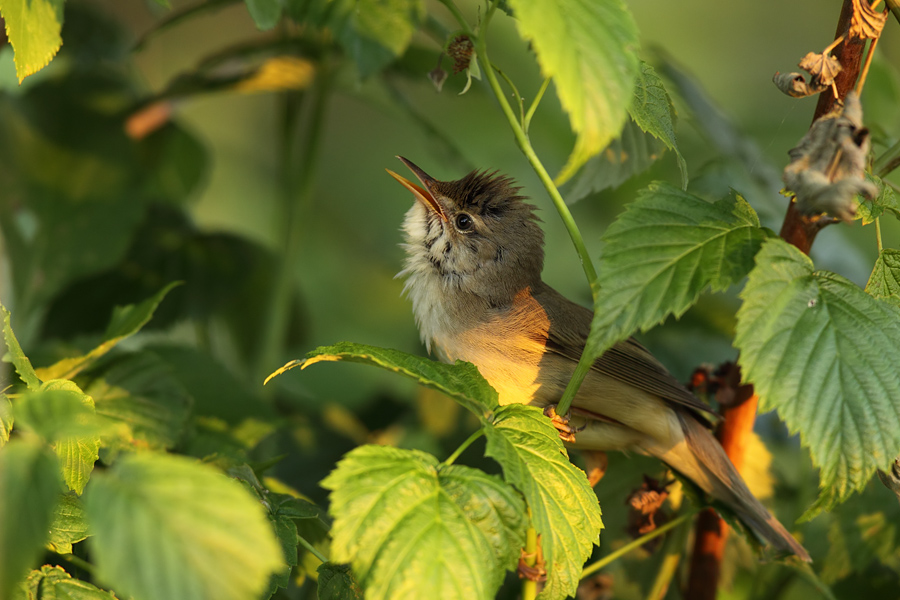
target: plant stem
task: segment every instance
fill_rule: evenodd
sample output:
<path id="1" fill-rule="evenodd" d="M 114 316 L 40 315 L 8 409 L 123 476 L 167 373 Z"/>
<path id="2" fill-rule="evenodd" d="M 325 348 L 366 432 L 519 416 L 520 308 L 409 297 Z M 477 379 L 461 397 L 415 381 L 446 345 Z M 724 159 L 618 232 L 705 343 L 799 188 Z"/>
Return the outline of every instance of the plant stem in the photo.
<path id="1" fill-rule="evenodd" d="M 549 77 L 545 79 L 530 106 L 523 120 L 523 129 L 526 135 L 528 135 L 531 121 L 547 89 L 548 89 L 551 78 Z"/>
<path id="2" fill-rule="evenodd" d="M 306 540 L 301 536 L 297 535 L 298 543 L 322 562 L 325 563 L 329 562 L 328 558 L 326 557 L 318 550 Z"/>
<path id="3" fill-rule="evenodd" d="M 299 167 L 295 163 L 294 140 L 300 109 L 295 95 L 286 93 L 283 122 L 282 161 L 283 187 L 281 216 L 284 227 L 283 249 L 279 262 L 277 274 L 263 328 L 261 345 L 253 375 L 261 379 L 278 364 L 283 348 L 286 330 L 289 324 L 291 301 L 305 224 L 312 198 L 313 183 L 320 152 L 319 148 L 330 89 L 330 69 L 326 58 L 320 62 L 308 116 Z"/>
<path id="4" fill-rule="evenodd" d="M 873 165 L 873 170 L 878 177 L 883 178 L 900 165 L 900 142 L 897 142 L 876 159 Z"/>
<path id="5" fill-rule="evenodd" d="M 537 534 L 532 524 L 526 531 L 526 541 L 525 550 L 526 556 L 524 560 L 527 566 L 534 567 L 537 559 Z M 525 578 L 522 585 L 522 600 L 535 600 L 537 593 L 537 581 Z M 528 512 L 529 519 L 531 516 L 531 511 L 529 507 Z"/>
<path id="6" fill-rule="evenodd" d="M 452 465 L 459 456 L 475 441 L 485 434 L 484 429 L 479 429 L 467 438 L 442 464 L 444 466 Z"/>
<path id="7" fill-rule="evenodd" d="M 94 574 L 95 572 L 95 566 L 83 559 L 73 554 L 58 554 L 57 555 L 64 560 L 73 565 L 89 573 Z"/>
<path id="8" fill-rule="evenodd" d="M 647 600 L 663 600 L 676 573 L 691 529 L 686 522 L 665 542 L 663 558 L 652 587 L 647 596 Z"/>
<path id="9" fill-rule="evenodd" d="M 879 256 L 882 252 L 883 248 L 882 234 L 880 226 L 880 218 L 876 217 L 874 221 L 875 225 L 876 237 L 876 243 Z"/>
<path id="10" fill-rule="evenodd" d="M 592 564 L 584 568 L 581 575 L 582 579 L 605 567 L 619 558 L 649 541 L 661 535 L 687 521 L 700 511 L 703 507 L 696 507 L 675 519 L 636 539 Z"/>

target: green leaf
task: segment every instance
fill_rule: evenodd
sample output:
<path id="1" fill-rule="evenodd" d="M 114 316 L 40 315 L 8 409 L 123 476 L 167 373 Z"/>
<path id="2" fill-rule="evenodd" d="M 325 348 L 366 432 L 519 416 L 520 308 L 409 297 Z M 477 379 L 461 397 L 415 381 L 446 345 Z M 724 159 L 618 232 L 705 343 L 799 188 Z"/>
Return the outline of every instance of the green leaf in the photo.
<path id="1" fill-rule="evenodd" d="M 181 283 L 173 281 L 151 297 L 141 303 L 115 307 L 102 343 L 85 355 L 78 357 L 64 359 L 49 367 L 38 369 L 37 372 L 42 379 L 70 379 L 91 365 L 100 357 L 107 353 L 122 340 L 135 334 L 151 319 L 156 309 L 169 291 Z"/>
<path id="2" fill-rule="evenodd" d="M 891 212 L 894 216 L 900 218 L 900 204 L 894 191 L 890 186 L 885 184 L 881 178 L 866 172 L 865 174 L 866 180 L 876 185 L 878 191 L 875 197 L 870 200 L 866 199 L 862 199 L 858 201 L 856 218 L 861 219 L 863 225 L 868 225 L 887 211 Z"/>
<path id="3" fill-rule="evenodd" d="M 0 0 L 0 14 L 5 22 L 6 34 L 15 52 L 16 72 L 20 85 L 24 78 L 44 68 L 56 54 L 62 44 L 61 32 L 63 20 L 64 0 Z"/>
<path id="4" fill-rule="evenodd" d="M 271 29 L 277 24 L 280 19 L 284 6 L 283 0 L 245 0 L 248 10 L 258 29 L 265 31 Z"/>
<path id="5" fill-rule="evenodd" d="M 373 74 L 401 55 L 407 48 L 419 24 L 425 16 L 425 8 L 423 0 L 340 0 L 337 10 L 335 27 L 337 38 L 355 61 L 362 77 L 367 77 Z"/>
<path id="6" fill-rule="evenodd" d="M 287 588 L 290 582 L 290 577 L 293 567 L 297 566 L 297 548 L 298 544 L 297 527 L 293 520 L 282 515 L 270 513 L 269 518 L 282 551 L 282 558 L 285 564 L 281 568 L 273 577 L 269 589 L 270 595 L 275 592 L 278 587 Z"/>
<path id="7" fill-rule="evenodd" d="M 13 588 L 39 558 L 48 536 L 48 528 L 51 522 L 53 508 L 62 490 L 55 457 L 39 444 L 16 440 L 4 446 L 0 453 L 0 598 L 8 598 Z"/>
<path id="8" fill-rule="evenodd" d="M 115 600 L 115 595 L 100 589 L 90 583 L 72 578 L 62 567 L 45 565 L 39 570 L 32 571 L 22 586 L 22 592 L 12 600 Z"/>
<path id="9" fill-rule="evenodd" d="M 10 321 L 11 316 L 8 310 L 0 303 L 0 312 L 3 316 L 3 333 L 8 355 L 4 355 L 4 361 L 11 362 L 22 381 L 32 390 L 37 390 L 41 387 L 41 382 L 32 366 L 30 361 L 24 353 L 12 329 Z"/>
<path id="10" fill-rule="evenodd" d="M 802 443 L 810 449 L 814 464 L 820 468 L 821 496 L 807 517 L 846 499 L 853 491 L 862 489 L 878 468 L 887 469 L 900 451 L 900 377 L 896 368 L 900 361 L 900 308 L 872 297 L 851 282 L 833 273 L 814 271 L 810 258 L 782 240 L 766 240 L 756 259 L 756 265 L 741 295 L 744 302 L 738 313 L 735 344 L 740 351 L 740 362 L 744 380 L 753 383 L 760 398 L 760 410 L 777 409 L 791 432 L 800 432 Z"/>
<path id="11" fill-rule="evenodd" d="M 87 538 L 89 532 L 85 518 L 84 509 L 81 499 L 77 494 L 70 492 L 62 495 L 53 512 L 53 517 L 50 527 L 50 535 L 47 547 L 60 554 L 72 554 L 72 544 L 79 542 Z"/>
<path id="12" fill-rule="evenodd" d="M 303 369 L 318 362 L 333 361 L 344 361 L 368 364 L 396 372 L 414 380 L 425 386 L 447 394 L 473 413 L 483 418 L 498 407 L 497 393 L 480 374 L 475 366 L 461 361 L 453 365 L 444 364 L 400 351 L 347 342 L 341 342 L 332 346 L 320 347 L 307 354 L 306 358 L 292 361 L 271 374 L 265 382 L 297 366 Z"/>
<path id="13" fill-rule="evenodd" d="M 12 410 L 12 406 L 8 398 L 5 394 L 0 394 L 0 450 L 9 441 L 14 422 Z"/>
<path id="14" fill-rule="evenodd" d="M 52 445 L 59 459 L 63 477 L 68 487 L 80 495 L 89 479 L 95 463 L 99 456 L 100 436 L 104 429 L 97 418 L 92 398 L 81 391 L 75 383 L 69 380 L 51 380 L 44 383 L 40 391 L 26 393 L 14 406 L 16 419 L 21 425 L 35 432 Z"/>
<path id="15" fill-rule="evenodd" d="M 686 162 L 678 149 L 675 131 L 675 125 L 676 119 L 674 107 L 662 80 L 651 66 L 645 62 L 640 61 L 640 70 L 634 88 L 634 95 L 628 109 L 628 113 L 643 131 L 648 133 L 664 143 L 666 147 L 675 152 L 682 180 L 682 188 L 686 190 L 688 182 L 688 175 Z"/>
<path id="16" fill-rule="evenodd" d="M 553 77 L 561 103 L 568 114 L 571 125 L 577 136 L 575 147 L 562 171 L 557 177 L 558 184 L 568 180 L 586 161 L 604 148 L 617 136 L 624 125 L 632 98 L 635 79 L 640 69 L 637 54 L 639 47 L 638 28 L 622 0 L 575 0 L 563 3 L 552 0 L 509 0 L 515 14 L 520 34 L 533 45 L 544 77 Z"/>
<path id="17" fill-rule="evenodd" d="M 380 446 L 361 446 L 348 453 L 321 485 L 332 491 L 330 512 L 335 517 L 331 558 L 336 561 L 350 563 L 369 600 L 403 597 L 430 598 L 493 599 L 503 580 L 505 571 L 514 567 L 524 540 L 524 505 L 515 490 L 497 478 L 468 467 L 455 465 L 443 466 L 432 456 L 421 452 Z"/>
<path id="18" fill-rule="evenodd" d="M 192 404 L 191 397 L 173 377 L 170 366 L 150 351 L 125 355 L 109 364 L 85 390 L 94 400 L 96 412 L 111 422 L 127 426 L 118 436 L 123 450 L 136 446 L 157 450 L 170 449 L 181 440 L 186 430 Z"/>
<path id="19" fill-rule="evenodd" d="M 697 299 L 704 289 L 722 290 L 742 279 L 753 266 L 753 258 L 768 233 L 760 226 L 755 211 L 736 193 L 713 204 L 666 184 L 654 183 L 644 191 L 608 229 L 604 237 L 605 245 L 598 267 L 600 290 L 596 299 L 589 349 L 593 356 L 598 357 L 617 342 L 626 339 L 638 329 L 646 330 L 663 321 L 670 314 L 680 317 Z"/>
<path id="20" fill-rule="evenodd" d="M 363 600 L 363 595 L 352 575 L 349 566 L 330 563 L 323 563 L 318 568 L 317 596 L 318 600 Z"/>
<path id="21" fill-rule="evenodd" d="M 900 307 L 900 250 L 888 248 L 881 251 L 865 288 L 865 292 L 876 298 L 883 300 Z"/>
<path id="22" fill-rule="evenodd" d="M 267 588 L 271 574 L 283 567 L 282 553 L 262 506 L 241 485 L 213 468 L 181 457 L 146 453 L 123 457 L 108 471 L 96 474 L 84 497 L 86 513 L 94 535 L 88 541 L 97 567 L 97 576 L 124 594 L 148 600 L 243 600 L 259 596 Z"/>
<path id="23" fill-rule="evenodd" d="M 570 189 L 565 194 L 566 201 L 571 204 L 591 194 L 610 188 L 617 187 L 635 175 L 648 169 L 665 151 L 665 146 L 653 136 L 643 131 L 632 119 L 628 119 L 619 137 L 612 141 L 606 149 L 596 156 L 592 157 L 577 174 Z"/>
<path id="24" fill-rule="evenodd" d="M 592 544 L 599 544 L 599 533 L 603 526 L 599 504 L 584 472 L 572 465 L 557 432 L 539 408 L 516 404 L 501 407 L 496 413 L 491 427 L 486 427 L 487 445 L 486 454 L 499 462 L 503 468 L 505 480 L 522 492 L 532 513 L 532 522 L 540 538 L 548 577 L 541 598 L 561 598 L 575 595 L 583 565 L 592 552 Z"/>

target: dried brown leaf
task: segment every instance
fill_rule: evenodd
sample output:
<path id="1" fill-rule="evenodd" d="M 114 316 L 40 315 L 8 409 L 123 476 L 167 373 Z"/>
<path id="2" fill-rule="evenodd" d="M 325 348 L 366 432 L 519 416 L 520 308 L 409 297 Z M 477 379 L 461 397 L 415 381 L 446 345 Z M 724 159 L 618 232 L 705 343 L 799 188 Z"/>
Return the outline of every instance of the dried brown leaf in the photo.
<path id="1" fill-rule="evenodd" d="M 850 37 L 860 39 L 878 39 L 885 24 L 889 13 L 888 9 L 881 11 L 872 8 L 868 1 L 858 0 L 853 0 L 853 12 L 850 25 L 849 32 Z"/>
<path id="2" fill-rule="evenodd" d="M 457 74 L 469 68 L 474 52 L 474 43 L 467 35 L 461 34 L 455 37 L 449 44 L 447 48 L 447 54 L 454 60 L 453 73 Z"/>
<path id="3" fill-rule="evenodd" d="M 836 76 L 843 69 L 837 59 L 829 54 L 823 53 L 815 53 L 809 52 L 797 65 L 811 74 L 811 85 L 815 87 L 826 86 L 831 86 Z"/>
<path id="4" fill-rule="evenodd" d="M 828 85 L 812 85 L 807 83 L 803 75 L 795 72 L 789 73 L 783 73 L 777 72 L 773 77 L 773 81 L 778 89 L 787 95 L 797 98 L 804 97 L 819 93 L 828 88 Z"/>

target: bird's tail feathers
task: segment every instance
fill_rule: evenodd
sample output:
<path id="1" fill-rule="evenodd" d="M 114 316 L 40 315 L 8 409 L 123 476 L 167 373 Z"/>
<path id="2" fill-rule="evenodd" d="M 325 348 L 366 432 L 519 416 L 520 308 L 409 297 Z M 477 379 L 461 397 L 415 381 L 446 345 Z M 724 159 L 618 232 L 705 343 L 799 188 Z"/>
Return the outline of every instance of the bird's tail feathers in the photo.
<path id="1" fill-rule="evenodd" d="M 689 469 L 697 472 L 683 472 L 705 491 L 729 507 L 752 531 L 779 551 L 794 554 L 804 561 L 811 562 L 809 554 L 784 527 L 762 504 L 750 491 L 721 446 L 709 431 L 689 415 L 678 414 L 690 457 L 684 456 L 670 462 L 678 470 Z M 660 456 L 664 461 L 669 462 L 665 456 Z"/>

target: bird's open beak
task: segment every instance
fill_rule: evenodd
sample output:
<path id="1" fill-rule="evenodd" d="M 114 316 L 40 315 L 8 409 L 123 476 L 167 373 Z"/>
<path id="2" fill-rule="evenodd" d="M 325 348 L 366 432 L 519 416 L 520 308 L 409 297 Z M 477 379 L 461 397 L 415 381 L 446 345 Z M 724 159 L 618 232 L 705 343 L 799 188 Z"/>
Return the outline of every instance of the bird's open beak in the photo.
<path id="1" fill-rule="evenodd" d="M 442 207 L 431 191 L 434 187 L 437 181 L 426 173 L 415 164 L 401 156 L 397 156 L 415 175 L 422 184 L 424 188 L 411 182 L 393 171 L 386 169 L 388 173 L 413 194 L 415 198 L 439 216 L 442 220 L 446 221 L 447 219 Z"/>

